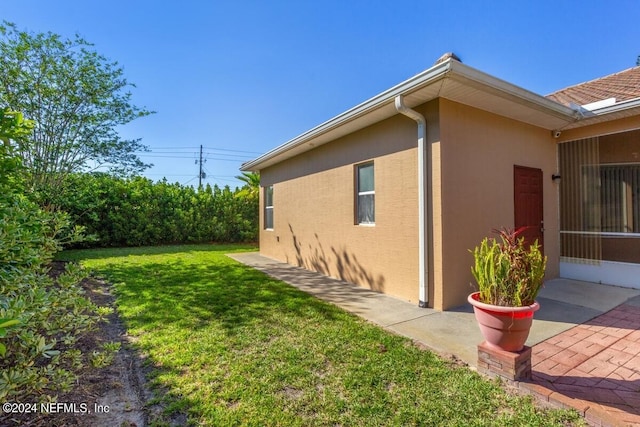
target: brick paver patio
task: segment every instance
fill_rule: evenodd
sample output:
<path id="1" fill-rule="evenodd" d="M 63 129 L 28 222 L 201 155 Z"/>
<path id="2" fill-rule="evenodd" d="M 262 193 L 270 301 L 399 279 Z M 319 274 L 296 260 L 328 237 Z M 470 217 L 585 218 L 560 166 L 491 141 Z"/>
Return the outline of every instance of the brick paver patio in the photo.
<path id="1" fill-rule="evenodd" d="M 532 354 L 533 381 L 529 385 L 535 393 L 551 401 L 576 408 L 583 413 L 587 421 L 595 425 L 629 425 L 640 426 L 640 306 L 623 304 L 583 324 L 574 327 L 534 346 Z"/>

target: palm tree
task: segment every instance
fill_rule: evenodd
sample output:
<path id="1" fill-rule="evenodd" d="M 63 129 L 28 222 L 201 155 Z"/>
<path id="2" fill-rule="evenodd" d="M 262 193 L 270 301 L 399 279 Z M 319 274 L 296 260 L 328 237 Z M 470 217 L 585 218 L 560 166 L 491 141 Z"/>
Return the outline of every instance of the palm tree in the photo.
<path id="1" fill-rule="evenodd" d="M 236 178 L 244 183 L 244 184 L 240 192 L 236 194 L 241 197 L 257 198 L 259 197 L 260 181 L 260 174 L 255 172 L 242 172 L 242 175 L 236 176 Z"/>

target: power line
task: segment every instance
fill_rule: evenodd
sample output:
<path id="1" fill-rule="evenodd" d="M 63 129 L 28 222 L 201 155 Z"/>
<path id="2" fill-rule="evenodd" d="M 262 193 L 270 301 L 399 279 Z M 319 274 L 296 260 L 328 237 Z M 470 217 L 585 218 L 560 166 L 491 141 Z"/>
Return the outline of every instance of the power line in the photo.
<path id="1" fill-rule="evenodd" d="M 164 155 L 144 154 L 136 154 L 137 156 L 142 157 L 161 158 L 174 158 L 179 159 L 177 158 L 186 159 L 191 159 L 194 157 L 192 156 L 184 156 Z"/>
<path id="2" fill-rule="evenodd" d="M 165 177 L 169 176 L 174 177 L 191 177 L 194 175 L 192 174 L 162 174 L 160 173 L 156 174 L 152 174 L 144 173 L 145 176 L 161 176 Z"/>
<path id="3" fill-rule="evenodd" d="M 246 154 L 259 155 L 264 153 L 254 151 L 242 150 L 225 148 L 215 147 L 209 147 L 203 146 L 203 150 L 208 150 L 217 151 L 241 153 Z M 150 151 L 167 150 L 179 150 L 179 152 L 188 151 L 199 150 L 200 146 L 196 147 L 149 147 Z"/>
<path id="4" fill-rule="evenodd" d="M 239 181 L 235 177 L 235 175 L 212 175 L 206 166 L 207 161 L 231 162 L 237 164 L 243 163 L 261 153 L 247 150 L 216 147 L 208 147 L 203 144 L 197 147 L 191 146 L 187 147 L 183 146 L 151 147 L 146 151 L 136 151 L 135 154 L 142 159 L 173 159 L 178 163 L 182 164 L 181 159 L 194 161 L 198 166 L 198 170 L 196 174 L 189 174 L 143 173 L 144 176 L 151 177 L 161 177 L 165 179 L 180 181 L 182 185 L 188 185 L 198 178 L 198 188 L 201 188 L 205 179 L 223 186 L 226 181 L 226 183 L 239 185 Z M 191 178 L 182 183 L 183 178 Z M 220 168 L 224 169 L 224 165 Z"/>
<path id="5" fill-rule="evenodd" d="M 161 151 L 152 150 L 148 151 L 138 151 L 133 153 L 133 154 L 140 155 L 145 155 L 149 153 L 168 154 L 187 154 L 186 152 L 182 151 Z"/>
<path id="6" fill-rule="evenodd" d="M 228 182 L 239 184 L 240 182 L 239 180 L 235 179 L 234 180 L 230 179 L 226 179 L 220 176 L 209 175 L 210 177 L 215 179 L 219 181 L 223 181 Z"/>
<path id="7" fill-rule="evenodd" d="M 181 159 L 194 159 L 194 157 L 192 156 L 174 156 L 152 155 L 141 155 L 138 157 L 153 158 L 160 158 Z M 234 159 L 214 158 L 207 158 L 207 160 L 227 161 L 236 162 L 244 162 L 247 160 L 245 159 Z"/>
<path id="8" fill-rule="evenodd" d="M 197 150 L 200 148 L 198 147 L 146 147 L 143 149 L 136 150 L 136 152 L 162 151 L 183 152 L 188 151 L 188 152 Z"/>
<path id="9" fill-rule="evenodd" d="M 230 152 L 234 152 L 251 154 L 255 154 L 259 155 L 264 153 L 259 152 L 243 150 L 229 149 L 225 148 L 205 147 L 208 150 L 225 151 Z"/>
<path id="10" fill-rule="evenodd" d="M 248 159 L 253 158 L 253 156 L 249 156 L 236 154 L 216 153 L 212 152 L 206 152 L 206 154 L 220 156 L 235 157 L 250 158 Z"/>
<path id="11" fill-rule="evenodd" d="M 177 151 L 161 151 L 157 152 L 153 151 L 146 151 L 144 152 L 136 152 L 132 153 L 139 156 L 170 155 L 174 154 L 179 155 L 183 155 L 188 153 Z M 239 154 L 221 153 L 217 153 L 208 151 L 204 153 L 208 155 L 213 155 L 230 157 L 249 158 L 253 158 L 253 156 L 243 155 Z M 181 158 L 185 156 L 175 156 L 177 158 Z M 152 154 L 156 152 L 158 154 Z M 173 157 L 172 155 L 167 157 Z"/>
<path id="12" fill-rule="evenodd" d="M 193 178 L 187 181 L 183 184 L 181 185 L 185 185 L 197 178 L 198 177 L 193 177 Z"/>

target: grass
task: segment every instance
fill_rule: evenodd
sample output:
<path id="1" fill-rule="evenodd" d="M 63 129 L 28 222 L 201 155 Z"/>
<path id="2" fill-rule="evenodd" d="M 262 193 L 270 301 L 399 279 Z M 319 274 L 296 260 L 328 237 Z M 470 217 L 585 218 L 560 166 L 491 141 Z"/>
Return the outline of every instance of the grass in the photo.
<path id="1" fill-rule="evenodd" d="M 582 424 L 581 418 L 573 411 L 541 410 L 528 398 L 507 394 L 497 382 L 488 381 L 466 368 L 455 366 L 430 352 L 418 349 L 407 339 L 391 334 L 344 311 L 228 258 L 226 253 L 253 249 L 246 246 L 199 245 L 107 250 L 69 251 L 62 254 L 62 258 L 77 261 L 115 284 L 118 309 L 131 335 L 136 337 L 139 347 L 153 367 L 152 384 L 160 390 L 168 411 L 186 412 L 191 425 L 301 426 L 328 425 L 356 426 L 455 425 L 523 425 L 540 426 Z"/>

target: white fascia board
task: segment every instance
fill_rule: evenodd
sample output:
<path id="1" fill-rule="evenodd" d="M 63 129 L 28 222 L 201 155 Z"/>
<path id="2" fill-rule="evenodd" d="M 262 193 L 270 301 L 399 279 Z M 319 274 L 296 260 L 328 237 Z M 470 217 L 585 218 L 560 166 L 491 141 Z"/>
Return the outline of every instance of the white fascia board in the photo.
<path id="1" fill-rule="evenodd" d="M 453 62 L 451 77 L 459 76 L 468 80 L 478 83 L 486 89 L 491 88 L 501 93 L 502 97 L 509 97 L 523 104 L 527 104 L 530 106 L 565 119 L 569 122 L 577 120 L 578 116 L 575 110 L 562 104 L 498 78 L 471 67 L 465 65 L 459 62 Z"/>
<path id="2" fill-rule="evenodd" d="M 589 114 L 584 114 L 580 121 L 566 127 L 566 129 L 573 129 L 614 120 L 626 118 L 640 115 L 640 98 L 636 98 L 618 103 L 610 106 L 604 107 L 590 111 L 583 110 Z"/>
<path id="3" fill-rule="evenodd" d="M 640 106 L 640 98 L 637 98 L 629 100 L 620 102 L 613 105 L 609 105 L 604 107 L 591 110 L 592 113 L 596 115 L 601 115 L 618 112 Z"/>
<path id="4" fill-rule="evenodd" d="M 577 114 L 575 110 L 527 90 L 485 73 L 454 60 L 449 59 L 418 74 L 327 121 L 292 139 L 259 157 L 243 164 L 240 169 L 244 171 L 258 171 L 262 168 L 278 162 L 280 157 L 284 159 L 287 152 L 309 142 L 321 135 L 326 133 L 387 104 L 394 103 L 395 97 L 399 95 L 407 95 L 444 78 L 451 78 L 474 85 L 488 92 L 493 92 L 504 98 L 509 98 L 517 102 L 563 119 L 567 124 L 577 120 Z"/>
<path id="5" fill-rule="evenodd" d="M 370 111 L 378 108 L 387 103 L 393 103 L 396 96 L 429 84 L 442 78 L 447 74 L 453 61 L 449 60 L 435 66 L 367 100 L 362 103 L 292 139 L 259 157 L 251 161 L 242 164 L 241 171 L 255 171 L 259 169 L 259 165 L 280 155 L 294 148 L 304 144 L 316 137 L 340 126 L 347 122 L 363 115 Z"/>

